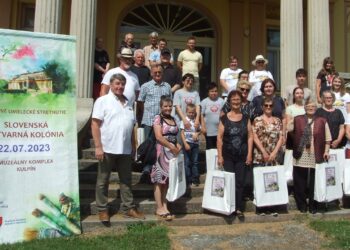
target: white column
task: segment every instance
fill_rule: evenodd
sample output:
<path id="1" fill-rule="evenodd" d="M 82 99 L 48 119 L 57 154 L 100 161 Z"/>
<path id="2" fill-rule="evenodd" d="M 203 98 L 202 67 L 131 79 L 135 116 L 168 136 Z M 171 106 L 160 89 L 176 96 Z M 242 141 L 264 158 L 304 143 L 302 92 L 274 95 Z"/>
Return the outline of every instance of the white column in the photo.
<path id="1" fill-rule="evenodd" d="M 296 70 L 303 67 L 303 0 L 281 0 L 281 67 L 281 95 L 284 97 L 287 86 L 296 84 L 295 74 Z"/>
<path id="2" fill-rule="evenodd" d="M 77 52 L 76 68 L 77 70 L 76 74 L 77 76 L 76 80 L 77 96 L 83 98 L 88 98 L 92 96 L 93 69 L 94 59 L 95 28 L 96 26 L 96 16 L 97 0 L 72 0 L 71 12 L 70 33 L 71 35 L 75 35 L 77 38 L 77 44 L 76 48 Z"/>
<path id="3" fill-rule="evenodd" d="M 330 34 L 329 11 L 329 0 L 308 0 L 308 61 L 309 87 L 315 95 L 316 91 L 316 78 L 319 71 L 322 67 L 323 59 L 328 56 L 330 56 Z"/>
<path id="4" fill-rule="evenodd" d="M 61 21 L 61 17 L 62 1 L 60 0 L 36 0 L 35 7 L 35 12 L 34 31 L 38 32 L 55 33 L 59 33 L 60 31 Z"/>

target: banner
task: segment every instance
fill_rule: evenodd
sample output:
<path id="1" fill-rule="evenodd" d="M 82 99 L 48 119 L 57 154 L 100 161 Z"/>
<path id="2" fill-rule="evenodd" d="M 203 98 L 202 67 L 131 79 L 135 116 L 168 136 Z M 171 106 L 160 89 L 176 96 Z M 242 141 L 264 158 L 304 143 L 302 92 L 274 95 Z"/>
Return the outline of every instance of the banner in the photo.
<path id="1" fill-rule="evenodd" d="M 0 29 L 0 182 L 0 243 L 10 243 L 19 241 L 72 235 L 80 233 L 80 211 L 78 175 L 76 114 L 75 81 L 75 38 L 69 36 L 28 32 Z"/>

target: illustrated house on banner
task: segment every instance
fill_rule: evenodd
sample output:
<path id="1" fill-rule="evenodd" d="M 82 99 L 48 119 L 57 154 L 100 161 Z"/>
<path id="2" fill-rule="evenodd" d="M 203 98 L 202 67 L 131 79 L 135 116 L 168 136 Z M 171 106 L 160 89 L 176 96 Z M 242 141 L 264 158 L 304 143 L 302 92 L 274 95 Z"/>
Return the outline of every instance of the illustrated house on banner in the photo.
<path id="1" fill-rule="evenodd" d="M 48 77 L 45 73 L 46 72 L 35 72 L 31 73 L 25 73 L 13 78 L 8 84 L 8 88 L 11 93 L 11 90 L 23 90 L 24 92 L 31 93 L 52 93 L 52 79 Z"/>

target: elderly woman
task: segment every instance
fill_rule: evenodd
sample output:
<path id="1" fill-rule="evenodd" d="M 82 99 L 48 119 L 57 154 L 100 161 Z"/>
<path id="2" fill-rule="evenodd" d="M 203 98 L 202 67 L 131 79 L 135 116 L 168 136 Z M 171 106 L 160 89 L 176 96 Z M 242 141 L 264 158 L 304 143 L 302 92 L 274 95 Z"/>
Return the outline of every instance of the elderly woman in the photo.
<path id="1" fill-rule="evenodd" d="M 252 122 L 254 111 L 254 109 L 252 104 L 253 103 L 248 100 L 248 96 L 251 90 L 252 86 L 248 81 L 244 80 L 240 80 L 237 85 L 237 90 L 241 92 L 242 96 L 241 111 L 246 117 L 247 115 Z M 222 109 L 222 111 L 221 116 L 227 113 L 231 110 L 231 106 L 229 100 L 227 100 Z"/>
<path id="2" fill-rule="evenodd" d="M 272 115 L 273 100 L 268 97 L 264 98 L 262 105 L 263 114 L 255 119 L 252 126 L 253 130 L 255 148 L 254 146 L 254 165 L 258 166 L 273 165 L 280 165 L 278 158 L 283 141 L 282 130 L 282 121 L 278 118 Z M 257 208 L 257 214 L 265 214 L 266 212 L 275 211 L 274 207 L 269 207 L 265 208 Z M 276 211 L 272 215 L 277 216 Z"/>
<path id="3" fill-rule="evenodd" d="M 244 219 L 243 208 L 243 198 L 244 176 L 244 169 L 246 165 L 250 165 L 252 161 L 253 135 L 250 121 L 248 117 L 242 114 L 241 110 L 242 96 L 241 92 L 235 90 L 230 92 L 228 99 L 231 104 L 231 111 L 221 117 L 219 125 L 217 141 L 218 155 L 218 165 L 224 168 L 225 171 L 231 172 L 235 173 L 235 178 L 236 188 L 235 192 L 236 204 L 236 214 L 239 219 Z"/>
<path id="4" fill-rule="evenodd" d="M 335 95 L 329 90 L 325 90 L 322 94 L 322 99 L 323 107 L 316 110 L 315 116 L 318 117 L 322 117 L 326 119 L 330 129 L 332 138 L 331 144 L 331 148 L 334 149 L 342 148 L 345 144 L 345 140 L 344 137 L 345 133 L 345 129 L 344 125 L 345 121 L 344 117 L 342 113 L 339 109 L 334 108 L 333 104 L 335 100 Z"/>
<path id="5" fill-rule="evenodd" d="M 268 79 L 266 78 L 273 79 L 273 77 L 271 73 L 267 70 L 266 69 L 267 63 L 268 65 L 268 60 L 264 58 L 265 57 L 261 55 L 257 55 L 255 59 L 255 60 L 252 61 L 252 65 L 256 68 L 250 72 L 249 75 L 249 81 L 252 85 L 252 89 L 249 95 L 249 99 L 250 101 L 254 99 L 254 97 L 258 96 L 262 94 L 261 87 L 263 80 Z"/>
<path id="6" fill-rule="evenodd" d="M 160 219 L 167 220 L 172 220 L 174 217 L 169 211 L 167 207 L 166 195 L 167 193 L 169 177 L 169 161 L 178 155 L 181 149 L 180 145 L 177 141 L 178 128 L 174 118 L 171 115 L 173 103 L 171 97 L 162 97 L 160 102 L 161 114 L 155 116 L 153 126 L 154 131 L 157 142 L 156 146 L 157 152 L 157 162 L 153 165 L 151 173 L 151 180 L 154 185 L 154 195 L 156 203 L 157 208 L 155 213 Z"/>
<path id="7" fill-rule="evenodd" d="M 315 169 L 316 163 L 321 163 L 329 159 L 329 152 L 331 139 L 331 135 L 327 121 L 324 117 L 315 117 L 316 107 L 316 103 L 309 99 L 305 104 L 305 115 L 296 116 L 292 127 L 293 131 L 293 175 L 295 199 L 298 208 L 300 212 L 305 213 L 307 210 L 307 204 L 306 200 L 308 191 L 309 205 L 308 203 L 309 212 L 313 214 L 317 212 L 317 202 L 313 200 L 314 194 Z"/>

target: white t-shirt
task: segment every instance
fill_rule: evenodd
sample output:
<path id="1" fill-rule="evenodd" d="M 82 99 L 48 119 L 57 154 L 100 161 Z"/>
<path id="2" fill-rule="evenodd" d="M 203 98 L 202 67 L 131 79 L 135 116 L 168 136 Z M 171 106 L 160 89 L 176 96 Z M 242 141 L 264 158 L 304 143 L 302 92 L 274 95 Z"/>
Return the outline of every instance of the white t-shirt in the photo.
<path id="1" fill-rule="evenodd" d="M 101 136 L 101 141 L 103 149 L 103 152 L 107 153 L 116 154 L 131 154 L 132 148 L 132 136 L 135 120 L 135 119 L 131 102 L 126 101 L 124 105 L 120 102 L 116 96 L 110 91 L 108 94 L 98 98 L 94 104 L 92 118 L 94 118 L 103 121 L 100 128 Z"/>
<path id="2" fill-rule="evenodd" d="M 346 93 L 342 96 L 340 96 L 340 93 L 333 92 L 335 95 L 335 102 L 333 104 L 334 107 L 340 110 L 343 114 L 345 121 L 347 118 L 346 103 L 350 102 L 350 95 L 347 93 Z"/>
<path id="3" fill-rule="evenodd" d="M 202 63 L 203 59 L 201 53 L 197 51 L 192 52 L 187 49 L 182 51 L 181 51 L 179 55 L 177 60 L 181 62 L 182 62 L 182 75 L 185 75 L 186 73 L 190 73 L 194 75 L 195 77 L 199 77 L 198 66 L 198 65 Z"/>
<path id="4" fill-rule="evenodd" d="M 119 73 L 123 75 L 126 79 L 126 83 L 124 91 L 124 96 L 128 99 L 130 103 L 134 103 L 136 98 L 136 92 L 140 90 L 140 87 L 137 75 L 130 70 L 126 71 L 122 70 L 119 66 L 115 68 L 111 69 L 106 73 L 104 77 L 103 76 L 102 84 L 110 85 L 110 79 L 112 75 Z"/>
<path id="5" fill-rule="evenodd" d="M 190 129 L 186 129 L 184 126 L 184 124 L 182 120 L 180 123 L 180 129 L 183 130 L 184 130 L 184 134 L 186 142 L 190 143 L 199 144 L 199 140 L 193 140 L 193 136 L 196 132 L 200 131 L 201 127 L 200 125 L 198 129 L 197 130 L 194 126 L 195 120 L 190 120 L 188 116 L 186 116 L 186 120 L 189 121 L 190 125 L 191 125 Z"/>
<path id="6" fill-rule="evenodd" d="M 254 97 L 258 96 L 262 94 L 260 90 L 261 86 L 261 83 L 267 78 L 269 78 L 273 80 L 273 76 L 272 75 L 269 71 L 265 70 L 260 71 L 256 70 L 254 70 L 249 73 L 249 81 L 252 85 L 252 88 L 249 94 L 248 99 L 250 101 L 251 101 L 255 98 Z"/>
<path id="7" fill-rule="evenodd" d="M 230 68 L 226 68 L 222 70 L 220 76 L 220 80 L 225 80 L 225 81 L 229 88 L 228 91 L 224 91 L 222 94 L 222 96 L 227 96 L 229 92 L 236 89 L 237 84 L 238 80 L 238 76 L 242 69 L 239 69 L 233 70 Z"/>

